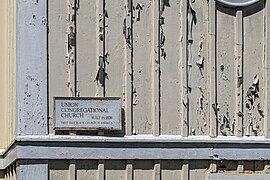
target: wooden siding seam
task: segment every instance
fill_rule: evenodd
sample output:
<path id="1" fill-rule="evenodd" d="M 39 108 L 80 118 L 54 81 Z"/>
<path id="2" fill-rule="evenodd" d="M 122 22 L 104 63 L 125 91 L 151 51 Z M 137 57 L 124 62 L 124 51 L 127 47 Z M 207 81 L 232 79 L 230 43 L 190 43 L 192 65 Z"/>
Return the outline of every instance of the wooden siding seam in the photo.
<path id="1" fill-rule="evenodd" d="M 161 47 L 161 37 L 162 27 L 160 23 L 161 16 L 162 12 L 161 11 L 160 0 L 157 0 L 153 6 L 153 42 L 152 46 L 153 50 L 152 51 L 153 55 L 152 64 L 152 81 L 153 91 L 152 95 L 153 103 L 152 105 L 153 117 L 152 117 L 154 122 L 153 125 L 153 133 L 156 137 L 160 135 L 160 115 L 161 111 L 160 108 L 161 84 L 161 65 L 160 63 L 161 59 L 160 55 Z M 157 58 L 156 55 L 156 48 L 157 46 Z"/>
<path id="2" fill-rule="evenodd" d="M 264 121 L 264 133 L 265 137 L 269 138 L 270 136 L 270 92 L 269 94 L 270 90 L 270 3 L 269 1 L 265 1 L 264 20 L 264 44 L 264 59 L 265 63 L 264 66 L 264 71 L 265 79 L 264 77 L 265 87 L 265 105 L 264 110 L 265 114 Z"/>
<path id="3" fill-rule="evenodd" d="M 217 70 L 216 49 L 216 4 L 215 0 L 210 0 L 209 5 L 209 53 L 210 58 L 209 59 L 209 71 L 210 73 L 209 82 L 210 89 L 209 94 L 210 98 L 211 106 L 209 106 L 210 118 L 210 136 L 212 137 L 216 137 L 218 133 L 218 127 L 217 129 L 218 123 L 218 110 L 217 89 Z"/>
<path id="4" fill-rule="evenodd" d="M 236 101 L 236 111 L 235 115 L 237 120 L 237 131 L 236 135 L 239 137 L 243 137 L 243 103 L 243 10 L 239 8 L 236 12 L 236 42 L 235 46 L 236 50 L 235 68 L 235 81 L 236 95 L 235 93 Z M 250 135 L 249 130 L 248 130 L 246 135 Z"/>
<path id="5" fill-rule="evenodd" d="M 124 84 L 125 88 L 124 96 L 125 104 L 125 119 L 126 135 L 131 136 L 133 133 L 133 104 L 135 94 L 134 93 L 134 76 L 133 55 L 133 22 L 134 24 L 133 17 L 133 1 L 131 0 L 126 0 L 125 8 L 126 16 L 124 17 L 123 24 L 123 33 L 125 44 L 126 42 L 125 49 L 126 56 L 125 69 L 125 80 Z"/>
<path id="6" fill-rule="evenodd" d="M 66 46 L 67 56 L 66 54 L 67 62 L 67 68 L 68 78 L 67 82 L 68 94 L 70 96 L 76 96 L 77 92 L 77 76 L 76 71 L 77 73 L 76 66 L 77 62 L 76 47 L 76 39 L 77 29 L 76 25 L 77 9 L 77 0 L 67 0 L 67 9 L 68 7 L 67 16 L 67 29 L 66 34 L 67 32 L 66 41 Z"/>
<path id="7" fill-rule="evenodd" d="M 106 72 L 106 68 L 108 53 L 106 50 L 106 18 L 108 17 L 108 13 L 105 6 L 106 4 L 105 0 L 96 0 L 97 13 L 96 16 L 97 30 L 98 30 L 96 35 L 97 47 L 97 72 L 95 80 L 96 80 L 96 96 L 101 96 L 105 97 L 106 95 L 106 80 L 108 76 Z"/>
<path id="8" fill-rule="evenodd" d="M 187 85 L 188 83 L 187 72 L 188 74 L 187 65 L 188 55 L 187 57 L 188 50 L 188 46 L 187 48 L 188 41 L 187 37 L 188 33 L 188 21 L 187 17 L 188 13 L 188 0 L 183 0 L 185 1 L 181 1 L 181 12 L 182 12 L 181 16 L 182 32 L 181 31 L 182 37 L 182 48 L 181 68 L 182 72 L 181 74 L 182 84 L 182 88 L 183 90 L 181 94 L 182 98 L 181 96 L 182 105 L 181 112 L 182 117 L 181 121 L 181 125 L 182 133 L 181 131 L 182 136 L 187 136 L 189 135 L 189 131 L 188 112 L 188 96 L 187 91 L 188 93 L 188 89 Z"/>

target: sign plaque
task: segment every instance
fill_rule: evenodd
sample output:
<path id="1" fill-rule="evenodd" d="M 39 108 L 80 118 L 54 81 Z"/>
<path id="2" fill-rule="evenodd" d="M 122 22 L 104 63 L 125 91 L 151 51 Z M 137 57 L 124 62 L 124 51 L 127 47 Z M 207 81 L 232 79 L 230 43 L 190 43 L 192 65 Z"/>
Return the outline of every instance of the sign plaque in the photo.
<path id="1" fill-rule="evenodd" d="M 120 97 L 95 97 L 91 98 L 85 97 L 54 97 L 54 129 L 65 130 L 95 130 L 99 129 L 104 130 L 122 130 L 121 119 L 121 101 Z"/>

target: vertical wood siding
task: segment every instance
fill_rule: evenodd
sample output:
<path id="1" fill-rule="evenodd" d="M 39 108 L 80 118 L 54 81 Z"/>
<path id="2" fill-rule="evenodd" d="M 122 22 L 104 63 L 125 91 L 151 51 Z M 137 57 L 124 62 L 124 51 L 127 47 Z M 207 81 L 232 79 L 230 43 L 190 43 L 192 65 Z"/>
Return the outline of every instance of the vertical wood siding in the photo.
<path id="1" fill-rule="evenodd" d="M 49 180 L 58 179 L 75 179 L 69 177 L 74 177 L 81 180 L 88 179 L 97 180 L 95 179 L 104 180 L 116 179 L 123 180 L 132 180 L 130 179 L 139 180 L 143 179 L 156 180 L 160 179 L 169 180 L 179 179 L 186 180 L 194 180 L 198 179 L 203 180 L 207 180 L 210 173 L 214 173 L 211 169 L 210 161 L 204 160 L 192 160 L 188 161 L 176 160 L 161 160 L 163 161 L 155 160 L 107 160 L 76 160 L 75 167 L 75 171 L 71 171 L 69 161 L 63 160 L 54 160 L 49 162 Z M 268 173 L 269 161 L 239 161 L 241 162 L 233 161 L 215 161 L 216 167 L 215 173 L 237 174 L 239 165 L 240 163 L 242 166 L 242 174 L 251 174 Z"/>
<path id="2" fill-rule="evenodd" d="M 124 0 L 116 1 L 100 0 L 90 1 L 82 0 L 78 1 L 72 0 L 65 1 L 51 0 L 49 4 L 49 107 L 50 134 L 55 132 L 51 129 L 52 121 L 52 100 L 54 96 L 121 96 L 123 103 L 123 111 L 122 116 L 125 126 L 123 131 L 127 135 L 151 134 L 156 135 L 209 135 L 214 137 L 218 135 L 229 136 L 268 136 L 269 132 L 268 107 L 268 43 L 269 19 L 268 4 L 263 1 L 247 7 L 237 8 L 227 7 L 213 0 L 207 1 L 162 0 L 158 1 L 144 0 Z M 70 27 L 77 29 L 71 34 Z M 73 34 L 74 40 L 70 38 Z"/>

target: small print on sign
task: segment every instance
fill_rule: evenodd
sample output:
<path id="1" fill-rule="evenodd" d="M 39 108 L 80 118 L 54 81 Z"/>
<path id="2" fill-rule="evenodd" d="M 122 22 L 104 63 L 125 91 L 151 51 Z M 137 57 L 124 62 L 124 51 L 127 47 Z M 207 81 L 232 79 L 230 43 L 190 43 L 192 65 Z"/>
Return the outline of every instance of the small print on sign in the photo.
<path id="1" fill-rule="evenodd" d="M 118 97 L 94 98 L 69 97 L 54 97 L 54 128 L 57 129 L 104 129 L 117 130 L 121 130 L 121 99 Z"/>

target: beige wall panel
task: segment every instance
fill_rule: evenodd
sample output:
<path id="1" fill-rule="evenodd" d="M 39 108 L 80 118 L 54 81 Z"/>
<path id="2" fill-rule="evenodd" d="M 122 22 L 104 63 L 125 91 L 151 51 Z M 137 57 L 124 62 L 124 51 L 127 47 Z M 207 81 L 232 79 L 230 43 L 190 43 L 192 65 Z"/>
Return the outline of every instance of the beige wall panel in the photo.
<path id="1" fill-rule="evenodd" d="M 134 6 L 141 6 L 142 10 L 137 9 L 134 13 L 133 37 L 134 39 L 134 54 L 133 58 L 134 76 L 134 86 L 133 105 L 134 109 L 133 116 L 134 114 L 133 128 L 134 126 L 133 132 L 137 134 L 152 134 L 153 121 L 152 114 L 152 95 L 153 91 L 152 84 L 152 70 L 151 66 L 154 59 L 152 55 L 152 51 L 154 47 L 152 47 L 153 27 L 153 11 L 155 6 L 153 1 L 145 0 L 134 0 L 133 3 Z"/>
<path id="2" fill-rule="evenodd" d="M 77 57 L 77 78 L 79 95 L 82 97 L 89 96 L 95 96 L 96 86 L 97 82 L 95 80 L 97 72 L 97 66 L 99 58 L 99 55 L 97 51 L 98 43 L 98 38 L 97 36 L 99 32 L 98 26 L 99 24 L 97 14 L 103 12 L 98 12 L 96 0 L 80 0 L 80 2 L 77 17 Z"/>
<path id="3" fill-rule="evenodd" d="M 136 180 L 149 179 L 149 180 L 153 179 L 154 171 L 154 165 L 153 161 L 149 160 L 135 160 L 137 161 L 133 161 L 133 165 L 134 171 L 133 170 L 134 175 L 133 179 Z"/>
<path id="4" fill-rule="evenodd" d="M 179 161 L 173 160 L 162 160 L 161 163 L 161 179 L 164 180 L 170 180 L 181 179 L 181 167 L 182 167 L 180 159 Z"/>
<path id="5" fill-rule="evenodd" d="M 270 55 L 269 56 L 270 48 L 270 2 L 266 0 L 264 12 L 265 14 L 265 25 L 264 23 L 265 29 L 264 39 L 265 41 L 265 55 L 264 59 L 265 63 L 264 62 L 265 69 L 264 71 L 265 75 L 264 79 L 265 89 L 265 95 L 264 97 L 265 101 L 265 105 L 264 109 L 265 113 L 265 122 L 264 126 L 265 130 L 264 129 L 265 134 L 265 137 L 269 138 L 270 132 L 270 123 L 269 119 L 270 111 L 269 105 L 270 101 L 269 91 L 270 92 L 269 87 L 270 89 L 269 72 L 270 72 L 268 67 L 269 67 L 270 63 L 269 65 Z"/>
<path id="6" fill-rule="evenodd" d="M 196 179 L 205 180 L 203 179 L 207 180 L 207 177 L 209 165 L 209 161 L 203 160 L 200 160 L 196 161 L 190 161 L 189 165 L 190 169 L 190 176 L 189 174 L 190 180 L 198 180 Z"/>
<path id="7" fill-rule="evenodd" d="M 105 179 L 108 180 L 125 180 L 126 178 L 126 162 L 123 160 L 110 160 L 105 162 Z"/>
<path id="8" fill-rule="evenodd" d="M 108 54 L 107 61 L 109 62 L 106 66 L 108 78 L 106 85 L 106 96 L 115 96 L 122 97 L 123 93 L 124 79 L 124 73 L 129 73 L 125 71 L 125 65 L 127 61 L 125 57 L 125 42 L 123 32 L 123 28 L 124 10 L 125 0 L 112 1 L 108 0 L 106 2 L 106 9 L 108 13 L 108 17 L 106 20 L 107 30 L 106 37 L 106 43 Z"/>
<path id="9" fill-rule="evenodd" d="M 181 133 L 180 112 L 180 106 L 184 104 L 181 101 L 181 84 L 180 51 L 181 36 L 180 5 L 180 0 L 171 1 L 166 5 L 162 16 L 164 19 L 164 23 L 161 27 L 161 36 L 164 35 L 165 41 L 164 48 L 163 46 L 164 51 L 163 55 L 161 49 L 161 60 L 160 64 L 161 68 L 161 134 L 175 135 L 179 135 Z"/>
<path id="10" fill-rule="evenodd" d="M 123 33 L 123 21 L 125 13 L 125 0 L 112 1 L 108 0 L 106 2 L 106 9 L 108 13 L 108 17 L 106 20 L 107 29 L 106 27 L 106 50 L 108 54 L 107 57 L 106 71 L 108 75 L 108 79 L 106 81 L 106 96 L 122 97 L 122 100 L 126 99 L 126 96 L 131 96 L 131 94 L 125 94 L 125 86 L 130 86 L 132 85 L 125 81 L 125 76 L 129 76 L 128 72 L 125 68 L 128 61 L 125 55 L 125 45 L 126 47 L 125 39 Z M 123 101 L 122 105 L 126 108 L 130 108 L 130 106 L 125 106 L 124 101 Z M 126 113 L 132 109 L 125 109 L 125 113 Z M 130 119 L 125 120 L 130 122 Z"/>
<path id="11" fill-rule="evenodd" d="M 189 120 L 190 134 L 195 135 L 204 135 L 208 134 L 209 130 L 209 107 L 211 103 L 209 102 L 207 81 L 208 75 L 207 71 L 208 63 L 207 65 L 208 53 L 208 2 L 206 1 L 191 1 L 192 8 L 196 12 L 193 16 L 190 12 L 189 17 L 188 26 L 189 24 L 188 37 L 189 41 L 188 54 L 189 59 L 188 66 L 188 75 L 189 97 Z M 193 23 L 191 22 L 193 18 Z"/>
<path id="12" fill-rule="evenodd" d="M 96 180 L 97 176 L 97 171 L 98 167 L 97 160 L 77 160 L 76 163 L 76 171 L 77 175 L 76 175 L 78 180 L 85 180 L 83 179 L 92 180 Z"/>
<path id="13" fill-rule="evenodd" d="M 0 129 L 1 134 L 0 137 L 0 148 L 5 148 L 7 145 L 7 135 L 6 131 L 7 127 L 6 126 L 8 114 L 7 113 L 7 63 L 7 1 L 5 0 L 6 1 L 2 1 L 0 8 L 0 24 L 4 25 L 1 29 L 0 38 L 0 65 L 1 63 L 0 70 L 0 90 L 1 88 L 0 95 L 0 100 L 1 98 L 0 105 L 0 114 L 2 115 L 0 120 L 1 124 Z"/>
<path id="14" fill-rule="evenodd" d="M 58 0 L 49 0 L 49 10 L 48 14 L 49 22 L 48 20 L 49 26 L 49 65 L 48 63 L 49 69 L 49 108 L 49 133 L 52 133 L 52 127 L 53 119 L 52 121 L 53 111 L 53 96 L 67 96 L 68 94 L 67 84 L 68 80 L 67 66 L 66 51 L 67 47 L 66 43 L 67 17 L 67 8 L 66 1 Z"/>
<path id="15" fill-rule="evenodd" d="M 218 116 L 218 135 L 235 135 L 235 118 L 236 110 L 234 110 L 235 106 L 235 96 L 233 92 L 235 92 L 235 81 L 234 72 L 235 50 L 235 10 L 230 8 L 226 8 L 218 4 L 217 9 L 217 91 L 218 103 L 219 107 Z"/>
<path id="16" fill-rule="evenodd" d="M 67 160 L 53 160 L 49 161 L 49 179 L 52 180 L 68 180 L 69 178 L 69 161 Z"/>
<path id="17" fill-rule="evenodd" d="M 243 58 L 244 64 L 244 68 L 243 72 L 244 76 L 243 86 L 244 106 L 243 104 L 244 112 L 244 120 L 243 124 L 244 128 L 244 135 L 259 135 L 259 136 L 263 135 L 264 115 L 263 108 L 264 110 L 264 92 L 263 94 L 264 86 L 263 82 L 264 70 L 264 66 L 263 62 L 264 54 L 264 36 L 263 38 L 264 30 L 264 15 L 262 10 L 261 10 L 264 6 L 264 2 L 259 4 L 251 7 L 244 10 L 244 22 L 243 20 L 244 28 L 244 54 Z"/>
<path id="18" fill-rule="evenodd" d="M 14 0 L 10 0 L 9 2 L 8 0 L 8 23 L 7 21 L 8 25 L 7 24 L 8 30 L 8 43 L 7 68 L 7 78 L 8 84 L 7 88 L 8 92 L 8 99 L 7 106 L 8 112 L 7 110 L 8 116 L 8 121 L 7 125 L 8 133 L 7 144 L 11 143 L 13 140 L 15 136 L 15 131 L 16 111 L 16 85 L 15 87 L 16 81 L 16 3 Z"/>

